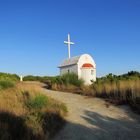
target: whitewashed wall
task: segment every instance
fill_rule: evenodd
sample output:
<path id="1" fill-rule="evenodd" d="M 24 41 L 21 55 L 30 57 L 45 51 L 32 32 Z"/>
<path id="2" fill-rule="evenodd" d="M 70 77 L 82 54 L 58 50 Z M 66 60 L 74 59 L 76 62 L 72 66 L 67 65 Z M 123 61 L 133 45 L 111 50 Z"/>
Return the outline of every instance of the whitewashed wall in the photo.
<path id="1" fill-rule="evenodd" d="M 90 55 L 87 54 L 83 54 L 83 56 L 82 54 L 78 62 L 78 77 L 83 79 L 87 85 L 91 84 L 91 80 L 96 81 L 96 65 L 93 59 Z M 94 68 L 90 69 L 92 68 L 87 68 L 89 69 L 85 68 L 82 68 L 83 64 L 86 64 L 84 63 L 89 63 L 93 65 Z M 91 74 L 91 70 L 93 70 L 93 75 Z"/>
<path id="2" fill-rule="evenodd" d="M 95 81 L 96 79 L 95 80 L 95 75 L 93 74 L 95 74 L 94 70 L 96 69 L 90 68 L 82 68 L 81 71 L 81 78 L 85 81 L 85 85 L 90 85 L 92 83 L 91 80 Z M 93 72 L 94 73 L 91 72 L 92 70 Z"/>
<path id="3" fill-rule="evenodd" d="M 78 75 L 78 66 L 76 65 L 72 65 L 70 66 L 66 66 L 61 68 L 60 71 L 60 75 L 62 75 L 68 73 L 69 70 L 70 73 L 74 73 Z"/>

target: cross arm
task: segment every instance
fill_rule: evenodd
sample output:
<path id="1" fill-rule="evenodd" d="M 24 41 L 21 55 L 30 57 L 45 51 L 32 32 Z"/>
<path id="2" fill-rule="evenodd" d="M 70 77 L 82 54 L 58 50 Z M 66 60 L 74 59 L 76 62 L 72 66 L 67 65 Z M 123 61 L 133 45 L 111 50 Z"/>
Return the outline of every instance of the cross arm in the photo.
<path id="1" fill-rule="evenodd" d="M 66 44 L 68 44 L 68 42 L 66 41 L 63 42 Z"/>
<path id="2" fill-rule="evenodd" d="M 74 45 L 74 43 L 72 42 L 64 41 L 65 44 L 69 44 Z"/>

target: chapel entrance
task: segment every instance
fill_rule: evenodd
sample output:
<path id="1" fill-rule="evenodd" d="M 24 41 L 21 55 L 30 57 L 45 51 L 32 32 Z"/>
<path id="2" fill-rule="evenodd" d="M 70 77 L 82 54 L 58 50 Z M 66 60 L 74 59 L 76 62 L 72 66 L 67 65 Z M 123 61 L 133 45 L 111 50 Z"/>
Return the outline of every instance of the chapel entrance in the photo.
<path id="1" fill-rule="evenodd" d="M 88 85 L 89 84 L 91 84 L 91 80 L 93 80 L 94 74 L 94 69 L 93 65 L 89 63 L 86 63 L 82 65 L 81 72 L 81 78 L 86 82 L 84 83 Z"/>

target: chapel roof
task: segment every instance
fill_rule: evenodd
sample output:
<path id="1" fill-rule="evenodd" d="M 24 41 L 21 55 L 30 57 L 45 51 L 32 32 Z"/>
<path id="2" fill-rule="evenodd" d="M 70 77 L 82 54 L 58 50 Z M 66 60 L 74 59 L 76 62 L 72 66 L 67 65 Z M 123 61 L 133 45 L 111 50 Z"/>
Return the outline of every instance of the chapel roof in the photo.
<path id="1" fill-rule="evenodd" d="M 59 68 L 71 65 L 73 65 L 77 64 L 81 56 L 76 56 L 69 59 L 65 59 L 60 65 Z"/>

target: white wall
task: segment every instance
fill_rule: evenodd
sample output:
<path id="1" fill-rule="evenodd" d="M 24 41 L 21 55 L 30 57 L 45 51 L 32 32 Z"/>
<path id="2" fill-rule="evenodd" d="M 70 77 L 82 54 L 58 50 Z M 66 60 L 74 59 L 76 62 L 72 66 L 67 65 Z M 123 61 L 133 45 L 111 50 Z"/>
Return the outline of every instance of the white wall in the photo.
<path id="1" fill-rule="evenodd" d="M 72 66 L 67 66 L 60 68 L 60 75 L 62 75 L 68 73 L 68 69 L 70 73 L 74 73 L 78 75 L 78 66 L 76 65 L 70 65 Z"/>
<path id="2" fill-rule="evenodd" d="M 81 71 L 81 78 L 84 80 L 85 84 L 85 85 L 89 85 L 92 84 L 91 80 L 95 81 L 96 80 L 95 77 L 95 69 L 91 68 L 82 68 Z M 92 72 L 93 72 L 93 73 L 92 74 Z"/>
<path id="3" fill-rule="evenodd" d="M 96 65 L 93 59 L 90 55 L 86 54 L 83 54 L 80 58 L 78 62 L 78 77 L 83 79 L 85 82 L 85 84 L 91 84 L 91 80 L 96 81 Z M 90 69 L 92 68 L 89 69 L 85 68 L 82 68 L 83 64 L 86 64 L 84 63 L 89 63 L 93 65 L 94 68 Z M 94 71 L 92 76 L 91 71 L 92 69 Z"/>

